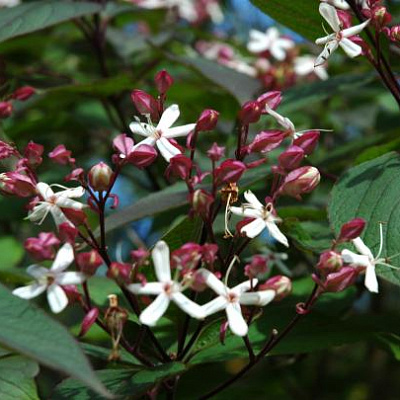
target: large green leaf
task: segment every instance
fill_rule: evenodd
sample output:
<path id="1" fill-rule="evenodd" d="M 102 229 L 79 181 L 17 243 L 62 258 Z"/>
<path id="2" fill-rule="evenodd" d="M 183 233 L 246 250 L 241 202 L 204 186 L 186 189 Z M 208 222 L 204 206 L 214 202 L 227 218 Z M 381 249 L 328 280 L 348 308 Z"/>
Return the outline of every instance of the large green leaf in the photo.
<path id="1" fill-rule="evenodd" d="M 24 254 L 24 250 L 22 244 L 18 240 L 11 236 L 3 236 L 0 240 L 0 269 L 8 269 L 16 266 L 21 260 Z"/>
<path id="2" fill-rule="evenodd" d="M 32 358 L 40 363 L 69 375 L 75 377 L 94 390 L 108 397 L 108 393 L 96 376 L 78 344 L 70 335 L 64 327 L 27 301 L 12 295 L 4 286 L 0 285 L 0 318 L 2 326 L 0 330 L 0 343 L 6 347 Z"/>
<path id="3" fill-rule="evenodd" d="M 110 391 L 118 396 L 122 400 L 141 398 L 144 394 L 162 380 L 185 372 L 186 368 L 182 363 L 175 362 L 166 365 L 138 372 L 134 370 L 125 370 L 119 369 L 98 371 L 98 375 L 103 383 Z M 103 398 L 85 387 L 78 381 L 74 379 L 67 379 L 57 386 L 52 398 L 59 400 L 102 400 Z"/>
<path id="4" fill-rule="evenodd" d="M 329 209 L 329 215 L 331 226 L 338 233 L 342 224 L 356 217 L 364 218 L 368 223 L 367 227 L 362 236 L 364 241 L 371 249 L 373 254 L 377 254 L 380 242 L 379 235 L 379 222 L 384 223 L 384 235 L 382 256 L 390 256 L 400 253 L 400 210 L 399 206 L 400 196 L 400 156 L 393 151 L 387 154 L 352 168 L 343 175 L 333 189 Z M 393 269 L 382 266 L 377 266 L 377 274 L 400 286 L 400 273 Z M 390 261 L 394 266 L 400 267 L 400 260 L 398 257 Z"/>
<path id="5" fill-rule="evenodd" d="M 2 9 L 0 15 L 0 42 L 15 37 L 32 32 L 37 31 L 56 24 L 76 18 L 96 13 L 101 11 L 102 7 L 98 4 L 91 2 L 81 2 L 44 0 L 46 1 L 38 1 L 22 4 L 16 7 Z"/>

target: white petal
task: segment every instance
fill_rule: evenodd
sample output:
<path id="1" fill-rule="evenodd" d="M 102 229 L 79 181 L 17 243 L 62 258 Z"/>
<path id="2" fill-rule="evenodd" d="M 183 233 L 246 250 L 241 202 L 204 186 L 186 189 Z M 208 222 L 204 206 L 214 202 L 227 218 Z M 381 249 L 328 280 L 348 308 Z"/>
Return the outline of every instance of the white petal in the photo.
<path id="1" fill-rule="evenodd" d="M 240 296 L 240 303 L 244 305 L 251 305 L 264 306 L 271 302 L 275 297 L 276 293 L 274 290 L 265 290 L 263 291 L 244 293 Z"/>
<path id="2" fill-rule="evenodd" d="M 55 205 L 50 205 L 49 209 L 52 216 L 56 225 L 58 226 L 66 222 L 71 223 L 67 218 L 59 207 Z"/>
<path id="3" fill-rule="evenodd" d="M 364 282 L 365 286 L 369 291 L 374 293 L 378 293 L 378 283 L 375 270 L 375 265 L 371 264 L 367 266 L 365 274 L 365 278 Z"/>
<path id="4" fill-rule="evenodd" d="M 171 138 L 182 137 L 187 136 L 190 132 L 194 130 L 196 124 L 186 124 L 188 125 L 184 125 L 168 129 L 163 132 L 163 137 L 167 138 Z"/>
<path id="5" fill-rule="evenodd" d="M 258 281 L 257 279 L 252 279 L 252 281 L 249 280 L 241 283 L 230 290 L 232 292 L 236 294 L 236 295 L 240 295 L 245 292 L 251 289 L 251 287 L 255 287 L 257 285 Z"/>
<path id="6" fill-rule="evenodd" d="M 59 208 L 60 207 L 72 209 L 79 211 L 79 210 L 83 210 L 86 206 L 86 205 L 77 201 L 71 199 L 65 196 L 61 196 L 57 199 L 56 204 Z"/>
<path id="7" fill-rule="evenodd" d="M 60 285 L 76 285 L 81 284 L 86 280 L 86 276 L 82 273 L 78 272 L 74 272 L 70 271 L 72 272 L 68 272 L 57 274 L 55 278 L 55 282 Z"/>
<path id="8" fill-rule="evenodd" d="M 343 260 L 345 263 L 354 264 L 360 266 L 368 267 L 371 263 L 368 257 L 364 255 L 360 255 L 346 249 L 343 249 L 341 253 Z"/>
<path id="9" fill-rule="evenodd" d="M 254 218 L 261 218 L 261 210 L 260 212 L 257 208 L 256 210 L 252 208 L 246 207 L 230 207 L 229 209 L 232 214 L 245 217 Z"/>
<path id="10" fill-rule="evenodd" d="M 336 37 L 335 34 L 329 34 L 329 35 L 319 38 L 316 39 L 315 42 L 318 45 L 324 45 L 331 41 L 336 41 Z"/>
<path id="11" fill-rule="evenodd" d="M 181 154 L 180 150 L 176 147 L 171 144 L 165 137 L 162 137 L 156 141 L 156 144 L 161 154 L 168 163 L 173 156 L 180 154 Z"/>
<path id="12" fill-rule="evenodd" d="M 226 307 L 229 303 L 226 298 L 225 296 L 219 296 L 213 300 L 203 305 L 202 308 L 204 315 L 207 316 L 218 312 L 226 308 Z"/>
<path id="13" fill-rule="evenodd" d="M 62 288 L 56 284 L 51 284 L 47 289 L 47 297 L 50 308 L 53 313 L 59 313 L 65 309 L 67 307 L 68 303 L 68 299 L 66 294 Z"/>
<path id="14" fill-rule="evenodd" d="M 27 273 L 33 277 L 38 280 L 43 277 L 49 274 L 49 270 L 43 266 L 37 265 L 34 264 L 34 265 L 29 266 L 27 269 Z"/>
<path id="15" fill-rule="evenodd" d="M 43 199 L 46 200 L 55 195 L 53 191 L 49 185 L 43 182 L 39 182 L 36 186 L 36 188 L 39 192 Z"/>
<path id="16" fill-rule="evenodd" d="M 127 285 L 127 289 L 130 291 L 135 294 L 152 295 L 157 295 L 163 292 L 164 292 L 164 286 L 162 283 L 158 282 L 150 282 L 143 285 L 139 283 Z"/>
<path id="17" fill-rule="evenodd" d="M 131 123 L 130 123 L 129 127 L 132 132 L 132 133 L 147 137 L 152 135 L 155 129 L 148 124 L 139 122 L 133 122 Z"/>
<path id="18" fill-rule="evenodd" d="M 371 20 L 367 20 L 362 23 L 348 28 L 343 30 L 342 33 L 342 37 L 347 38 L 358 34 L 367 26 L 370 21 Z"/>
<path id="19" fill-rule="evenodd" d="M 271 49 L 271 53 L 275 59 L 279 61 L 283 61 L 285 59 L 286 55 L 286 51 L 282 48 L 278 46 L 273 46 Z"/>
<path id="20" fill-rule="evenodd" d="M 246 336 L 248 332 L 248 328 L 247 324 L 242 315 L 240 305 L 239 303 L 229 303 L 226 308 L 226 312 L 229 326 L 231 330 L 235 335 L 242 336 Z"/>
<path id="21" fill-rule="evenodd" d="M 135 145 L 133 146 L 131 151 L 135 150 L 140 146 L 144 145 L 148 145 L 154 147 L 155 143 L 156 143 L 156 139 L 153 137 L 148 137 L 143 140 L 139 142 Z"/>
<path id="22" fill-rule="evenodd" d="M 205 284 L 220 296 L 226 296 L 228 289 L 223 283 L 223 282 L 216 277 L 211 271 L 204 269 L 200 269 L 199 271 L 202 275 L 205 280 Z"/>
<path id="23" fill-rule="evenodd" d="M 249 203 L 256 209 L 262 210 L 263 209 L 263 205 L 257 198 L 250 190 L 247 190 L 244 194 L 244 196 L 247 202 Z"/>
<path id="24" fill-rule="evenodd" d="M 171 281 L 170 257 L 170 252 L 167 243 L 163 241 L 160 241 L 156 243 L 152 252 L 152 256 L 154 264 L 155 271 L 157 278 L 160 282 L 167 282 Z"/>
<path id="25" fill-rule="evenodd" d="M 316 58 L 315 63 L 315 67 L 319 66 L 325 63 L 326 61 L 337 48 L 338 48 L 339 44 L 337 40 L 333 40 L 325 44 L 324 48 L 318 57 Z"/>
<path id="26" fill-rule="evenodd" d="M 45 202 L 44 203 L 38 204 L 33 208 L 32 212 L 29 213 L 27 217 L 30 221 L 34 222 L 41 221 L 50 210 L 52 206 Z"/>
<path id="27" fill-rule="evenodd" d="M 287 247 L 289 247 L 288 241 L 284 234 L 280 231 L 277 225 L 273 222 L 267 221 L 265 224 L 270 234 L 273 238 Z"/>
<path id="28" fill-rule="evenodd" d="M 336 10 L 334 7 L 326 3 L 321 3 L 319 7 L 319 11 L 320 13 L 328 23 L 335 32 L 339 32 L 341 24 Z"/>
<path id="29" fill-rule="evenodd" d="M 205 313 L 203 308 L 196 303 L 191 300 L 181 293 L 180 292 L 176 292 L 172 294 L 171 298 L 174 303 L 181 309 L 193 318 L 200 319 L 204 319 L 205 317 Z"/>
<path id="30" fill-rule="evenodd" d="M 56 257 L 52 265 L 51 270 L 53 272 L 57 272 L 65 270 L 73 261 L 74 259 L 74 253 L 72 245 L 69 243 L 65 243 L 58 251 Z"/>
<path id="31" fill-rule="evenodd" d="M 172 104 L 174 105 L 169 106 L 163 113 L 159 122 L 156 128 L 162 131 L 163 131 L 171 127 L 176 121 L 179 117 L 180 113 L 179 106 L 176 104 Z"/>
<path id="32" fill-rule="evenodd" d="M 42 284 L 34 283 L 34 284 L 17 288 L 13 290 L 12 294 L 24 299 L 31 299 L 38 296 L 46 290 L 47 286 Z"/>
<path id="33" fill-rule="evenodd" d="M 74 198 L 78 198 L 82 197 L 85 193 L 85 189 L 83 187 L 79 186 L 78 187 L 72 188 L 67 189 L 59 192 L 54 195 L 57 197 L 63 197 Z"/>
<path id="34" fill-rule="evenodd" d="M 247 237 L 252 238 L 256 237 L 257 236 L 266 228 L 266 224 L 264 220 L 262 218 L 258 218 L 248 224 L 245 225 L 241 230 L 241 232 L 246 234 Z"/>
<path id="35" fill-rule="evenodd" d="M 154 326 L 157 322 L 162 316 L 168 308 L 170 301 L 168 297 L 165 293 L 160 293 L 156 298 L 141 314 L 139 318 L 142 324 L 150 326 Z"/>
<path id="36" fill-rule="evenodd" d="M 352 240 L 353 245 L 354 245 L 359 253 L 370 258 L 370 260 L 373 260 L 374 258 L 370 249 L 368 248 L 360 237 L 356 237 L 358 238 Z"/>
<path id="37" fill-rule="evenodd" d="M 350 39 L 344 38 L 339 42 L 339 45 L 351 59 L 352 58 L 359 56 L 362 52 L 362 48 L 358 45 L 353 42 Z"/>

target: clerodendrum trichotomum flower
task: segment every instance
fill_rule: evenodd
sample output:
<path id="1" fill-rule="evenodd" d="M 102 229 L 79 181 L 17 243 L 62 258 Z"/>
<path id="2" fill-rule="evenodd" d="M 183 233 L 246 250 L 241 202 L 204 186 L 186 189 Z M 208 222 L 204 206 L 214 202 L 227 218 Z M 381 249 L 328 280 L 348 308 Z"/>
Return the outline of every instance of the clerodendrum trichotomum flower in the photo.
<path id="1" fill-rule="evenodd" d="M 358 34 L 362 31 L 369 22 L 368 20 L 360 24 L 346 29 L 342 29 L 342 26 L 336 10 L 334 7 L 326 3 L 320 3 L 319 10 L 321 14 L 335 32 L 326 36 L 316 40 L 316 44 L 325 46 L 321 53 L 317 58 L 315 62 L 315 66 L 318 66 L 324 63 L 335 50 L 340 46 L 349 57 L 353 58 L 360 55 L 363 49 L 357 44 L 350 40 L 349 38 Z"/>
<path id="2" fill-rule="evenodd" d="M 71 199 L 75 198 L 79 198 L 83 196 L 85 191 L 83 187 L 69 188 L 65 188 L 64 190 L 54 193 L 50 186 L 40 181 L 36 186 L 36 188 L 43 200 L 38 202 L 29 214 L 27 218 L 32 221 L 41 224 L 50 212 L 57 226 L 65 222 L 69 222 L 69 221 L 63 212 L 61 208 L 68 208 L 76 210 L 82 210 L 85 206 L 84 204 Z"/>
<path id="3" fill-rule="evenodd" d="M 157 295 L 156 299 L 140 314 L 140 320 L 144 325 L 154 326 L 166 311 L 171 301 L 175 303 L 182 310 L 194 318 L 201 319 L 205 317 L 204 313 L 201 307 L 186 297 L 182 292 L 186 288 L 179 283 L 171 278 L 170 257 L 170 252 L 167 244 L 163 241 L 159 241 L 155 246 L 152 252 L 152 256 L 156 275 L 158 282 L 151 282 L 144 284 L 138 283 L 127 285 L 128 290 L 136 294 L 151 295 Z"/>
<path id="4" fill-rule="evenodd" d="M 173 157 L 181 153 L 181 151 L 171 143 L 168 139 L 186 136 L 195 128 L 195 124 L 189 124 L 171 128 L 178 118 L 180 114 L 179 106 L 175 104 L 167 108 L 162 115 L 156 127 L 149 123 L 133 122 L 129 125 L 132 132 L 146 137 L 144 140 L 136 144 L 134 148 L 144 144 L 152 146 L 156 145 L 162 155 L 168 162 Z"/>
<path id="5" fill-rule="evenodd" d="M 270 201 L 264 206 L 251 191 L 247 191 L 243 194 L 248 203 L 243 203 L 241 207 L 230 207 L 230 210 L 233 214 L 249 218 L 253 218 L 255 219 L 241 229 L 241 232 L 246 234 L 249 238 L 253 238 L 257 236 L 265 229 L 267 229 L 269 233 L 274 239 L 288 247 L 288 240 L 279 229 L 275 223 L 282 221 L 275 214 L 273 205 Z"/>
<path id="6" fill-rule="evenodd" d="M 35 282 L 30 285 L 18 288 L 13 291 L 13 294 L 24 299 L 32 299 L 47 290 L 47 299 L 52 312 L 57 313 L 61 312 L 68 304 L 68 298 L 61 286 L 66 285 L 75 285 L 83 283 L 86 279 L 85 275 L 79 272 L 64 272 L 74 260 L 74 253 L 72 245 L 68 243 L 62 246 L 58 252 L 51 268 L 49 269 L 39 265 L 32 265 L 27 268 L 27 273 L 35 278 Z"/>
<path id="7" fill-rule="evenodd" d="M 229 327 L 234 334 L 240 336 L 246 336 L 248 332 L 248 327 L 241 310 L 241 305 L 249 305 L 264 306 L 271 302 L 274 298 L 276 293 L 274 290 L 268 290 L 244 293 L 257 284 L 257 279 L 246 281 L 238 285 L 233 288 L 229 288 L 211 272 L 205 269 L 201 269 L 200 272 L 204 278 L 205 282 L 213 291 L 219 295 L 218 297 L 208 303 L 204 304 L 202 308 L 206 316 L 220 311 L 225 310 L 227 316 Z"/>

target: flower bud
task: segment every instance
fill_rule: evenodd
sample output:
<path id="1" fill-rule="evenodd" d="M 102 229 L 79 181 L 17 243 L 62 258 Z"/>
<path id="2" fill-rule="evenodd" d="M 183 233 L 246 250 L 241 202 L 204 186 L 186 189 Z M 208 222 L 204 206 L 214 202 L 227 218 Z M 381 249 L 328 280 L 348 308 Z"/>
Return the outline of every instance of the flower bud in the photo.
<path id="1" fill-rule="evenodd" d="M 1 101 L 0 104 L 0 119 L 8 118 L 12 113 L 13 111 L 13 106 L 11 102 L 7 101 Z"/>
<path id="2" fill-rule="evenodd" d="M 186 180 L 189 178 L 192 168 L 193 164 L 190 158 L 182 154 L 178 154 L 170 159 L 170 163 L 167 168 L 165 174 L 169 178 L 171 174 L 174 176 L 180 177 L 181 179 Z"/>
<path id="3" fill-rule="evenodd" d="M 211 207 L 214 202 L 214 200 L 213 196 L 204 190 L 202 189 L 196 189 L 191 196 L 190 203 L 191 201 L 192 208 L 195 214 L 200 216 L 203 218 L 207 218 L 210 212 Z"/>
<path id="4" fill-rule="evenodd" d="M 71 173 L 66 176 L 65 176 L 64 180 L 67 182 L 72 181 L 77 181 L 82 182 L 84 178 L 85 173 L 83 169 L 81 168 L 74 168 Z"/>
<path id="5" fill-rule="evenodd" d="M 76 238 L 78 234 L 78 231 L 76 227 L 67 222 L 64 222 L 58 226 L 59 233 L 58 235 L 62 242 L 74 244 Z"/>
<path id="6" fill-rule="evenodd" d="M 293 145 L 289 147 L 289 148 L 279 155 L 278 159 L 280 166 L 286 170 L 290 171 L 298 167 L 303 159 L 305 155 L 305 154 L 302 148 L 301 148 L 297 146 Z"/>
<path id="7" fill-rule="evenodd" d="M 399 42 L 400 40 L 400 26 L 398 25 L 390 28 L 389 34 L 389 38 L 393 41 L 395 42 Z"/>
<path id="8" fill-rule="evenodd" d="M 320 255 L 320 258 L 316 268 L 319 272 L 321 276 L 326 276 L 331 273 L 339 271 L 343 267 L 343 262 L 342 258 L 340 254 L 334 251 L 329 250 L 324 252 Z"/>
<path id="9" fill-rule="evenodd" d="M 282 93 L 279 91 L 269 91 L 258 97 L 257 101 L 260 106 L 262 110 L 262 114 L 267 113 L 267 109 L 271 109 L 275 110 L 278 107 L 282 100 Z"/>
<path id="10" fill-rule="evenodd" d="M 154 162 L 158 155 L 156 150 L 150 145 L 143 144 L 134 149 L 129 155 L 128 162 L 138 168 L 144 168 L 150 165 Z"/>
<path id="11" fill-rule="evenodd" d="M 18 197 L 28 197 L 32 196 L 36 194 L 36 189 L 34 184 L 31 179 L 27 176 L 16 172 L 8 172 L 0 174 L 0 193 L 7 195 L 14 195 Z"/>
<path id="12" fill-rule="evenodd" d="M 341 228 L 340 233 L 338 239 L 338 241 L 342 242 L 346 242 L 354 239 L 360 236 L 364 229 L 366 224 L 365 220 L 361 218 L 355 218 L 350 221 L 344 224 Z"/>
<path id="13" fill-rule="evenodd" d="M 265 153 L 270 151 L 274 149 L 280 145 L 285 138 L 285 133 L 279 130 L 272 130 L 270 131 L 263 131 L 256 135 L 253 141 L 247 148 L 247 153 L 254 152 L 258 152 Z"/>
<path id="14" fill-rule="evenodd" d="M 217 111 L 210 109 L 205 109 L 201 114 L 199 118 L 196 123 L 196 127 L 197 131 L 211 131 L 216 127 L 218 120 L 219 113 Z"/>
<path id="15" fill-rule="evenodd" d="M 381 29 L 385 26 L 389 24 L 392 18 L 391 14 L 387 11 L 386 7 L 382 6 L 377 6 L 372 9 L 370 18 L 372 19 L 372 23 L 374 24 L 377 29 Z"/>
<path id="16" fill-rule="evenodd" d="M 218 244 L 206 243 L 203 245 L 202 252 L 202 261 L 207 264 L 212 266 L 216 259 L 218 251 Z"/>
<path id="17" fill-rule="evenodd" d="M 12 98 L 20 101 L 24 101 L 28 99 L 34 94 L 35 94 L 35 90 L 33 87 L 29 86 L 23 86 L 14 91 L 13 95 L 12 93 Z"/>
<path id="18" fill-rule="evenodd" d="M 320 135 L 319 131 L 313 130 L 314 131 L 309 131 L 304 133 L 293 141 L 293 145 L 297 146 L 303 149 L 305 155 L 310 155 L 314 150 L 318 143 Z"/>
<path id="19" fill-rule="evenodd" d="M 147 263 L 150 253 L 149 251 L 143 248 L 139 248 L 139 249 L 131 251 L 130 253 L 132 260 L 136 265 L 137 266 L 141 266 Z"/>
<path id="20" fill-rule="evenodd" d="M 42 163 L 42 156 L 44 149 L 42 145 L 35 143 L 32 141 L 27 144 L 24 150 L 24 155 L 29 165 L 30 166 L 34 168 L 38 166 Z"/>
<path id="21" fill-rule="evenodd" d="M 174 82 L 174 81 L 171 75 L 164 69 L 157 73 L 154 80 L 158 91 L 161 95 L 163 95 L 167 92 Z"/>
<path id="22" fill-rule="evenodd" d="M 122 159 L 126 158 L 130 155 L 132 151 L 134 146 L 134 142 L 132 138 L 128 137 L 125 133 L 117 136 L 113 141 L 113 147 L 118 153 L 118 157 Z"/>
<path id="23" fill-rule="evenodd" d="M 66 165 L 69 163 L 75 163 L 75 159 L 71 157 L 72 153 L 71 151 L 67 150 L 65 146 L 63 145 L 59 145 L 55 147 L 53 151 L 48 154 L 49 158 L 54 162 L 61 165 Z"/>
<path id="24" fill-rule="evenodd" d="M 99 315 L 99 310 L 96 306 L 86 313 L 83 320 L 81 325 L 81 329 L 78 335 L 78 337 L 83 337 L 88 331 L 91 327 L 96 321 Z"/>
<path id="25" fill-rule="evenodd" d="M 212 161 L 216 162 L 220 160 L 224 155 L 225 151 L 225 147 L 221 147 L 217 145 L 218 144 L 214 142 L 210 149 L 207 151 L 207 155 Z"/>
<path id="26" fill-rule="evenodd" d="M 246 169 L 245 163 L 235 160 L 229 159 L 222 162 L 218 168 L 216 168 L 215 173 L 217 184 L 226 183 L 236 183 L 240 178 Z"/>
<path id="27" fill-rule="evenodd" d="M 114 175 L 112 169 L 108 165 L 103 162 L 99 162 L 99 163 L 93 166 L 90 170 L 88 174 L 88 178 L 90 186 L 96 191 L 100 192 L 108 190 L 112 181 Z"/>
<path id="28" fill-rule="evenodd" d="M 207 286 L 205 276 L 199 271 L 194 271 L 191 278 L 191 283 L 190 288 L 195 291 L 197 292 L 201 292 L 207 289 Z"/>
<path id="29" fill-rule="evenodd" d="M 238 114 L 239 119 L 243 125 L 249 125 L 250 123 L 254 123 L 258 121 L 260 118 L 262 110 L 258 102 L 256 101 L 249 101 L 244 104 L 239 112 L 239 116 Z"/>
<path id="30" fill-rule="evenodd" d="M 172 266 L 181 270 L 185 271 L 194 269 L 196 267 L 202 256 L 202 246 L 198 244 L 194 243 L 186 243 L 178 249 L 172 252 L 171 256 Z"/>
<path id="31" fill-rule="evenodd" d="M 261 255 L 254 255 L 251 261 L 251 263 L 246 265 L 244 269 L 244 271 L 245 275 L 249 277 L 250 279 L 258 277 L 260 275 L 266 274 L 268 270 L 268 266 L 267 259 Z"/>
<path id="32" fill-rule="evenodd" d="M 73 225 L 78 226 L 82 225 L 86 222 L 87 218 L 86 213 L 82 210 L 77 210 L 70 208 L 62 208 L 63 213 L 64 213 L 67 218 Z"/>
<path id="33" fill-rule="evenodd" d="M 273 301 L 277 301 L 281 300 L 290 294 L 292 290 L 292 284 L 291 280 L 287 277 L 282 275 L 277 275 L 267 280 L 264 284 L 260 285 L 259 290 L 273 290 L 277 293 Z"/>
<path id="34" fill-rule="evenodd" d="M 286 177 L 283 184 L 279 190 L 280 194 L 286 195 L 300 199 L 302 194 L 308 193 L 315 189 L 318 184 L 320 180 L 320 175 L 318 170 L 314 167 L 307 166 L 305 167 L 301 167 L 289 173 Z"/>
<path id="35" fill-rule="evenodd" d="M 93 276 L 96 272 L 99 267 L 103 264 L 103 260 L 100 256 L 97 251 L 93 250 L 89 251 L 91 252 L 86 252 L 77 254 L 76 260 L 77 264 L 82 272 L 86 275 L 89 276 Z"/>
<path id="36" fill-rule="evenodd" d="M 55 255 L 55 246 L 58 246 L 60 244 L 60 240 L 51 232 L 41 232 L 36 239 L 36 237 L 26 238 L 24 245 L 25 249 L 35 260 L 40 261 L 53 259 Z"/>
<path id="37" fill-rule="evenodd" d="M 134 90 L 131 94 L 131 98 L 138 112 L 143 115 L 150 115 L 151 121 L 157 121 L 159 118 L 158 108 L 158 104 L 155 98 L 149 94 L 141 90 Z"/>
<path id="38" fill-rule="evenodd" d="M 317 275 L 313 274 L 312 279 L 320 286 L 321 290 L 328 292 L 339 292 L 344 290 L 355 282 L 362 269 L 358 268 L 350 267 L 343 267 L 337 272 L 332 273 L 328 274 L 324 280 L 321 280 Z"/>
<path id="39" fill-rule="evenodd" d="M 132 269 L 132 265 L 131 264 L 123 263 L 113 262 L 110 267 L 110 268 L 107 272 L 107 277 L 111 279 L 115 279 L 117 282 L 126 283 L 124 284 L 130 283 L 131 280 L 130 277 Z"/>
<path id="40" fill-rule="evenodd" d="M 337 14 L 341 23 L 341 24 L 342 29 L 346 29 L 349 28 L 352 24 L 352 16 L 350 13 L 343 10 L 337 10 Z"/>
<path id="41" fill-rule="evenodd" d="M 69 305 L 77 302 L 81 302 L 82 297 L 76 286 L 77 285 L 63 285 L 62 288 L 66 295 L 67 295 Z"/>
<path id="42" fill-rule="evenodd" d="M 0 140 L 0 160 L 6 159 L 18 153 L 16 149 L 9 144 L 5 142 Z"/>

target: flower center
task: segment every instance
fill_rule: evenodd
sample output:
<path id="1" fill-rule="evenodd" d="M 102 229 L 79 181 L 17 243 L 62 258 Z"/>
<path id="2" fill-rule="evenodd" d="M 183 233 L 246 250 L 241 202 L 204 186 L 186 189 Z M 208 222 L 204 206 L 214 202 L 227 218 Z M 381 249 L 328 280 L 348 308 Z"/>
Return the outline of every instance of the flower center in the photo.
<path id="1" fill-rule="evenodd" d="M 155 129 L 153 133 L 153 137 L 157 140 L 159 140 L 162 136 L 162 131 L 157 129 Z"/>
<path id="2" fill-rule="evenodd" d="M 234 303 L 238 301 L 239 297 L 236 293 L 230 292 L 227 295 L 227 299 L 230 303 Z"/>
<path id="3" fill-rule="evenodd" d="M 50 196 L 47 200 L 47 202 L 53 205 L 56 205 L 57 198 L 54 194 L 53 196 Z"/>

